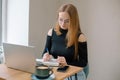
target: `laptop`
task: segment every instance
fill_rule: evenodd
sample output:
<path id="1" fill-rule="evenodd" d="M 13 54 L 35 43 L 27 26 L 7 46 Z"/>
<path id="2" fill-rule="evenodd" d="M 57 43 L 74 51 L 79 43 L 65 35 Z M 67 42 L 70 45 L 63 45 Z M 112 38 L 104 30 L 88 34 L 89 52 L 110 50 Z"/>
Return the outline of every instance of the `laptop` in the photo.
<path id="1" fill-rule="evenodd" d="M 31 73 L 34 73 L 35 69 L 36 63 L 35 51 L 33 46 L 26 46 L 13 44 L 7 43 L 3 43 L 3 47 L 5 59 L 5 63 L 7 66 L 7 67 L 23 71 Z"/>

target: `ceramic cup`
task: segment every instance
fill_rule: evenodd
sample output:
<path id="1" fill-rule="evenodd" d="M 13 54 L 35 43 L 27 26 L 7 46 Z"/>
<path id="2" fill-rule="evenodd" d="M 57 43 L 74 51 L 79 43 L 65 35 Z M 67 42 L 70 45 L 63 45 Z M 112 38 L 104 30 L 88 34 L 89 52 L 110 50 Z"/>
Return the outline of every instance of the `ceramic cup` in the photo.
<path id="1" fill-rule="evenodd" d="M 37 78 L 44 79 L 49 77 L 53 72 L 51 68 L 42 66 L 38 66 L 40 67 L 36 67 L 36 69 L 35 74 Z"/>

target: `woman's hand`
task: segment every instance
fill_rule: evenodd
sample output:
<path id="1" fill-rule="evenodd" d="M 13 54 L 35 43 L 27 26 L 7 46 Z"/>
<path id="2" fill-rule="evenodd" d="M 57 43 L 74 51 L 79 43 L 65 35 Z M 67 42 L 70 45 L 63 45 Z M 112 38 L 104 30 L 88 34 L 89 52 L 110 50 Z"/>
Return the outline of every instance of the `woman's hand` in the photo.
<path id="1" fill-rule="evenodd" d="M 49 61 L 52 57 L 53 56 L 48 53 L 45 53 L 43 56 L 43 61 Z"/>
<path id="2" fill-rule="evenodd" d="M 60 66 L 66 66 L 67 64 L 65 57 L 61 56 L 58 56 L 57 61 L 59 64 L 60 62 Z"/>

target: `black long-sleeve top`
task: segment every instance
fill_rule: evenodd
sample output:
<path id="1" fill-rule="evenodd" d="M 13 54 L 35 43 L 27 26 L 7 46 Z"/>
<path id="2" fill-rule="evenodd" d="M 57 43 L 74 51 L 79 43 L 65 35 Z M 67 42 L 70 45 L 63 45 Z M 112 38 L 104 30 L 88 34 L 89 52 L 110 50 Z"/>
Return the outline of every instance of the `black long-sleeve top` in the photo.
<path id="1" fill-rule="evenodd" d="M 52 36 L 47 36 L 47 38 L 45 48 L 43 52 L 43 54 L 48 51 L 45 49 L 48 49 L 50 54 L 55 58 L 57 58 L 59 56 L 64 56 L 68 65 L 72 65 L 81 67 L 85 67 L 86 66 L 88 62 L 87 55 L 87 42 L 78 42 L 78 59 L 75 60 L 74 58 L 75 48 L 76 47 L 72 46 L 67 48 L 66 46 L 66 42 L 65 38 L 66 36 L 67 30 L 63 30 L 61 29 L 62 34 L 61 35 L 57 35 L 55 31 L 53 29 L 52 34 Z"/>

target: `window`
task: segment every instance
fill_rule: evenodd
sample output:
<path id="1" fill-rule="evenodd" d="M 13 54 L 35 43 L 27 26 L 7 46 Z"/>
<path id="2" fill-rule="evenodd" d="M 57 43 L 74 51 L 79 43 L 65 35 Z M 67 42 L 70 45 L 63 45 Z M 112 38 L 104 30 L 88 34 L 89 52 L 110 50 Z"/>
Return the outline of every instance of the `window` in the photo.
<path id="1" fill-rule="evenodd" d="M 0 47 L 2 44 L 2 0 L 0 0 Z"/>
<path id="2" fill-rule="evenodd" d="M 0 33 L 0 44 L 2 44 L 2 42 L 6 42 L 16 44 L 28 45 L 28 34 L 29 18 L 29 0 L 0 0 L 1 5 L 2 9 L 1 7 L 2 10 L 0 11 L 2 14 L 0 18 L 1 19 L 3 20 L 0 20 L 2 24 L 0 26 L 1 26 L 0 29 L 1 30 Z"/>

